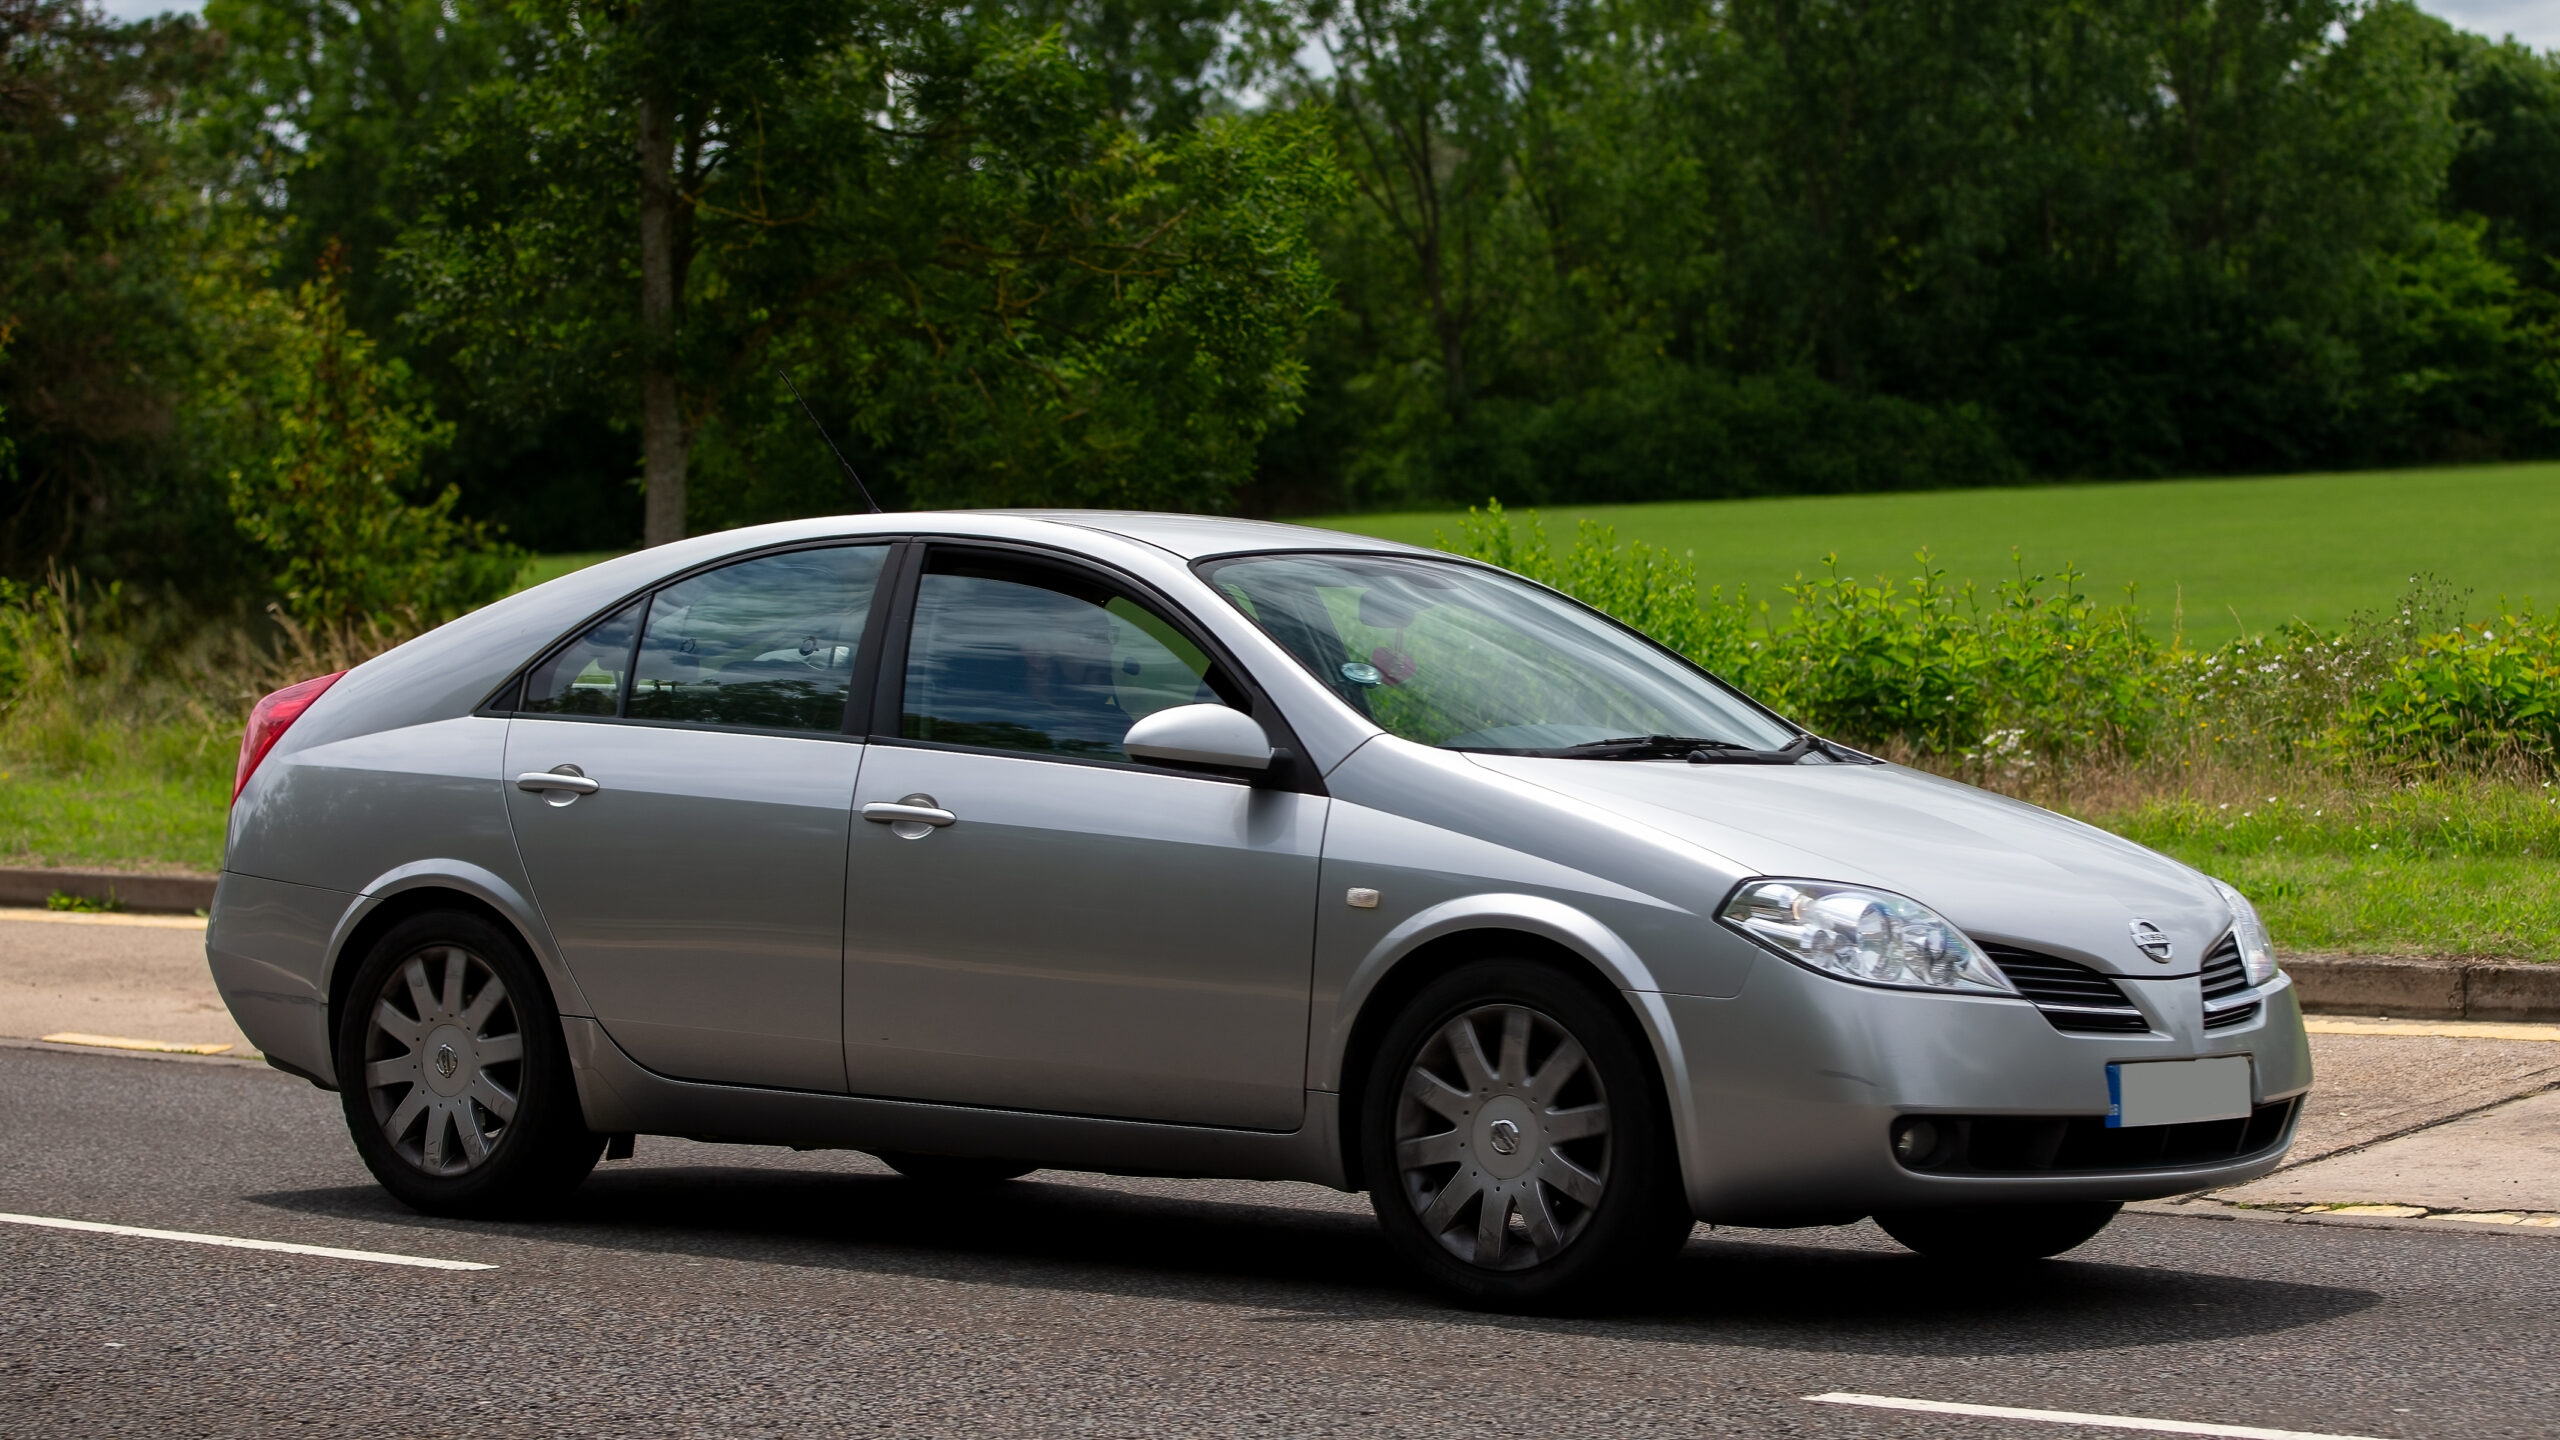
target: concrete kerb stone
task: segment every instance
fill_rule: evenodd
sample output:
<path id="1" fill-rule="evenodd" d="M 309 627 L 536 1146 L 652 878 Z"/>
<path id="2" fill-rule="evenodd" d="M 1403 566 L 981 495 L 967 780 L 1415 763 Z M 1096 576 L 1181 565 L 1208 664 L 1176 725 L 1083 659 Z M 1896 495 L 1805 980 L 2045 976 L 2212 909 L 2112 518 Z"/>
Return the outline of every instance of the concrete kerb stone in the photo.
<path id="1" fill-rule="evenodd" d="M 2297 956 L 2284 959 L 2283 967 L 2294 980 L 2305 1011 L 2317 1014 L 2387 1016 L 2391 1018 L 2560 1023 L 2560 964 L 2401 958 Z"/>
<path id="2" fill-rule="evenodd" d="M 184 874 L 143 874 L 40 868 L 0 868 L 0 906 L 42 907 L 57 893 L 101 903 L 110 903 L 135 912 L 191 914 L 210 909 L 216 886 L 216 877 Z"/>

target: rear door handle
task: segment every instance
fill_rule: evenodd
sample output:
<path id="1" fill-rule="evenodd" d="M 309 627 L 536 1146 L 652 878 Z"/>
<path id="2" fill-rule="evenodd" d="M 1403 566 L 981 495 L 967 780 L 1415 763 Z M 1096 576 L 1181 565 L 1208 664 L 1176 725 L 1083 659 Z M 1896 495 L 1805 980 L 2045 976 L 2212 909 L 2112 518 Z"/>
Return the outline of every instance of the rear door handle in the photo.
<path id="1" fill-rule="evenodd" d="M 515 779 L 516 788 L 530 792 L 568 792 L 578 795 L 592 795 L 601 789 L 600 783 L 579 773 L 572 766 L 553 771 L 520 773 Z"/>
<path id="2" fill-rule="evenodd" d="M 872 802 L 864 805 L 861 811 L 863 818 L 872 822 L 896 824 L 901 822 L 938 827 L 950 826 L 956 822 L 957 816 L 951 811 L 930 805 L 901 802 Z"/>

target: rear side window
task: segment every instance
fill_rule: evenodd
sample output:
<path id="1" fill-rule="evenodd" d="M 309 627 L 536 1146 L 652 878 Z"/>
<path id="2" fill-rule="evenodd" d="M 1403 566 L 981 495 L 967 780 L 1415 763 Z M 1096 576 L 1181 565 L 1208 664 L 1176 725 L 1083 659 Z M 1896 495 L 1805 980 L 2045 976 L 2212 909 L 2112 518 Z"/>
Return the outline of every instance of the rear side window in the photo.
<path id="1" fill-rule="evenodd" d="M 618 716 L 643 602 L 635 602 L 603 620 L 540 663 L 528 675 L 521 709 L 522 713 L 602 717 Z"/>
<path id="2" fill-rule="evenodd" d="M 785 552 L 740 562 L 663 588 L 651 600 L 626 714 L 632 719 L 798 731 L 841 731 L 853 668 L 888 546 L 874 545 Z"/>
<path id="3" fill-rule="evenodd" d="M 1094 574 L 1008 558 L 938 550 L 919 585 L 905 677 L 901 736 L 917 740 L 1089 758 L 1124 759 L 1121 741 L 1133 721 L 1170 706 L 1197 703 L 1241 704 L 1244 696 L 1180 630 L 1142 603 Z"/>

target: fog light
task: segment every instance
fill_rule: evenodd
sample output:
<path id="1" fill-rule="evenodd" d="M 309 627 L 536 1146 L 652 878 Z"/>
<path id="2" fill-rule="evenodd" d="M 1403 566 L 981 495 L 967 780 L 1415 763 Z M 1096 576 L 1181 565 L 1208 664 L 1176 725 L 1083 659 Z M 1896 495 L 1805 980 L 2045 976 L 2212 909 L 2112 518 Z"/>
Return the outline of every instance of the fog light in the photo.
<path id="1" fill-rule="evenodd" d="M 1939 1148 L 1940 1134 L 1937 1126 L 1927 1119 L 1910 1119 L 1898 1123 L 1893 1138 L 1893 1146 L 1898 1159 L 1907 1166 L 1919 1168 L 1933 1158 Z"/>

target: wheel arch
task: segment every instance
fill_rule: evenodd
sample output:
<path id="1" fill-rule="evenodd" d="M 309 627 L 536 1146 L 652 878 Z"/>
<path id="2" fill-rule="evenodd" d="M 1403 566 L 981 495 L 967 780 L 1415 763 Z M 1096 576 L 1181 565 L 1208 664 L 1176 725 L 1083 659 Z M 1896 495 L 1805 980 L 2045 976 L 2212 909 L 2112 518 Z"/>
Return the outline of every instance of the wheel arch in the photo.
<path id="1" fill-rule="evenodd" d="M 1366 1188 L 1360 1156 L 1366 1076 L 1379 1040 L 1403 1006 L 1433 980 L 1468 962 L 1495 956 L 1526 958 L 1547 964 L 1589 985 L 1635 1026 L 1647 1045 L 1677 1146 L 1685 1152 L 1692 1129 L 1688 1063 L 1649 970 L 1624 939 L 1587 913 L 1542 897 L 1487 895 L 1446 902 L 1416 915 L 1381 939 L 1356 969 L 1336 1014 L 1344 1016 L 1320 1079 L 1339 1094 L 1339 1141 L 1347 1186 Z"/>
<path id="2" fill-rule="evenodd" d="M 475 914 L 514 936 L 543 973 L 557 1012 L 564 1017 L 592 1013 L 528 899 L 501 877 L 463 861 L 428 861 L 402 867 L 375 881 L 342 916 L 327 947 L 324 975 L 328 1055 L 333 1073 L 343 1006 L 356 969 L 381 935 L 410 916 L 443 908 Z M 327 1077 L 335 1089 L 335 1073 Z"/>

